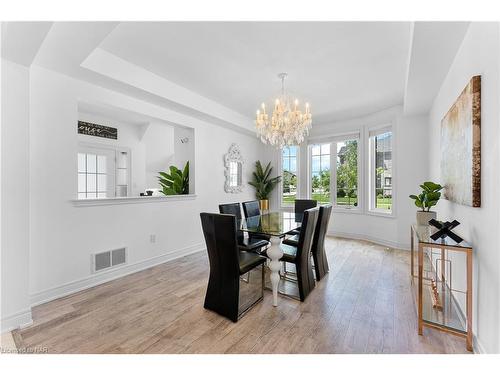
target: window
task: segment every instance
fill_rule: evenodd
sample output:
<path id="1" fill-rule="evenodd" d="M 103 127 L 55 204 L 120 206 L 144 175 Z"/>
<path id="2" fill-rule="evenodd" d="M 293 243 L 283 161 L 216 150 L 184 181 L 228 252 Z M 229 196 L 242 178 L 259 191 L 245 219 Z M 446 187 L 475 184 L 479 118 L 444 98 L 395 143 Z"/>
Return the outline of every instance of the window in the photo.
<path id="1" fill-rule="evenodd" d="M 282 150 L 281 162 L 282 170 L 282 188 L 281 201 L 282 205 L 292 205 L 297 197 L 298 181 L 298 160 L 299 146 L 285 146 Z"/>
<path id="2" fill-rule="evenodd" d="M 311 154 L 311 179 L 310 183 L 311 189 L 311 198 L 316 200 L 320 203 L 329 203 L 330 201 L 330 143 L 326 143 L 324 144 L 316 144 L 310 146 Z"/>
<path id="3" fill-rule="evenodd" d="M 351 208 L 358 207 L 358 139 L 354 138 L 332 143 L 336 152 L 335 188 L 336 191 L 334 205 L 340 208 Z"/>
<path id="4" fill-rule="evenodd" d="M 86 199 L 107 198 L 115 196 L 115 151 L 113 150 L 90 147 L 80 147 L 77 157 L 78 159 L 78 184 L 77 195 L 78 199 Z"/>
<path id="5" fill-rule="evenodd" d="M 370 131 L 370 205 L 370 209 L 375 211 L 387 213 L 392 213 L 392 198 L 393 194 L 392 179 L 392 144 L 393 134 L 390 128 L 385 128 L 375 131 Z"/>
<path id="6" fill-rule="evenodd" d="M 107 156 L 88 153 L 78 153 L 78 199 L 89 198 L 106 198 L 108 189 L 107 180 Z"/>

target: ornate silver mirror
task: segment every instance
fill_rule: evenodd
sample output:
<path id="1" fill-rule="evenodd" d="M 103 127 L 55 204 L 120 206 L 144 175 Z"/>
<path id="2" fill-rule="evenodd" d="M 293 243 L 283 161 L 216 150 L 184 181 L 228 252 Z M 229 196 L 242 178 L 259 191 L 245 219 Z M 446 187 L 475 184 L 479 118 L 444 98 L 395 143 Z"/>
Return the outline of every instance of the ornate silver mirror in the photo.
<path id="1" fill-rule="evenodd" d="M 238 145 L 233 143 L 230 147 L 228 153 L 224 155 L 225 177 L 225 192 L 230 193 L 240 193 L 243 189 L 243 185 L 242 176 L 243 166 L 244 162 Z"/>

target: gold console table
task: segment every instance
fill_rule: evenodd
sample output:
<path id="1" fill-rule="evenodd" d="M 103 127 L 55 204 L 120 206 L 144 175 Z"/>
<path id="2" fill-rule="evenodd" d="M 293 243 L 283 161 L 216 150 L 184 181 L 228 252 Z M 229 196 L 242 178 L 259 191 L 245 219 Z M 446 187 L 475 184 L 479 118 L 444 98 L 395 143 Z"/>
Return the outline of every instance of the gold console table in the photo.
<path id="1" fill-rule="evenodd" d="M 466 349 L 472 352 L 472 246 L 465 241 L 458 243 L 448 237 L 433 240 L 430 236 L 436 231 L 435 227 L 411 225 L 411 275 L 416 297 L 418 316 L 418 334 L 422 335 L 424 326 L 440 330 L 466 338 Z M 453 263 L 464 263 L 466 274 L 466 284 L 463 289 L 454 289 L 452 274 Z M 457 300 L 460 296 L 465 297 L 465 317 Z M 415 242 L 418 247 L 415 251 Z M 465 258 L 462 262 L 460 256 Z"/>

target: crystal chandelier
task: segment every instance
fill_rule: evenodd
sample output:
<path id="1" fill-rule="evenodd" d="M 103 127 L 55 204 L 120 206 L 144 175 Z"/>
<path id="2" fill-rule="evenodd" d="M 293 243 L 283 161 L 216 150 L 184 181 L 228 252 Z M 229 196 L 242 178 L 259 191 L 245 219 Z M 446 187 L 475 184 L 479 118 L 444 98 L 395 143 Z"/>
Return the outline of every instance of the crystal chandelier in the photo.
<path id="1" fill-rule="evenodd" d="M 263 143 L 267 143 L 280 148 L 290 145 L 296 145 L 302 143 L 308 134 L 312 124 L 312 116 L 310 112 L 309 103 L 305 103 L 305 114 L 298 107 L 299 102 L 296 98 L 292 103 L 290 96 L 285 92 L 284 83 L 287 73 L 281 73 L 277 76 L 282 80 L 282 88 L 281 93 L 275 102 L 270 122 L 266 109 L 265 103 L 262 103 L 261 110 L 257 110 L 256 121 L 255 119 L 257 134 Z"/>

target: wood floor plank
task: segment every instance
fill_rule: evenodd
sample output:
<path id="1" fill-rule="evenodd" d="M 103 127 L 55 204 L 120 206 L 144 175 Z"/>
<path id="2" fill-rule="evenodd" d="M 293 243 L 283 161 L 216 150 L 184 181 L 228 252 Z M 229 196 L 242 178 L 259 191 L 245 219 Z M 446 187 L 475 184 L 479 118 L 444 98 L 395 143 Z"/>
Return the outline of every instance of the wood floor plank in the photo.
<path id="1" fill-rule="evenodd" d="M 193 254 L 32 308 L 34 325 L 12 333 L 18 348 L 44 347 L 51 353 L 466 353 L 464 339 L 426 328 L 423 337 L 417 334 L 416 311 L 409 276 L 409 253 L 366 242 L 329 237 L 326 242 L 330 272 L 317 285 L 304 303 L 280 296 L 278 307 L 273 307 L 271 293 L 266 291 L 262 302 L 253 307 L 237 324 L 203 308 L 209 268 L 206 253 Z"/>

